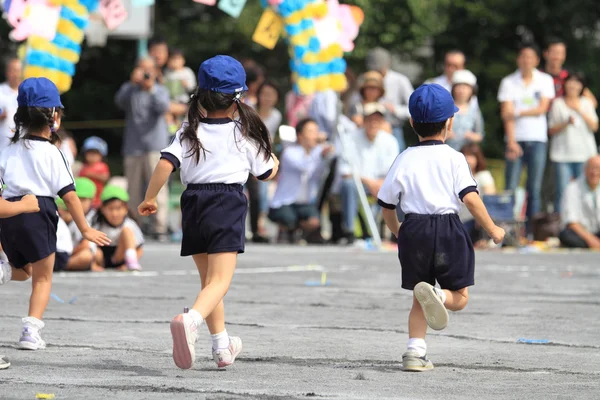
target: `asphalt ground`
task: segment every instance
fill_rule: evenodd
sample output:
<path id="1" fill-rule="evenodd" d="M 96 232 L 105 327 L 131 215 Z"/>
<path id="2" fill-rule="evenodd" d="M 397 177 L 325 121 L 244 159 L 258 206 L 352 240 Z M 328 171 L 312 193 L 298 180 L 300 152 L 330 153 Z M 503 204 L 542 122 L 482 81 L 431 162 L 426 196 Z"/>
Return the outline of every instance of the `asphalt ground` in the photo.
<path id="1" fill-rule="evenodd" d="M 219 371 L 212 360 L 209 333 L 197 343 L 197 363 L 192 370 L 178 370 L 172 361 L 169 321 L 186 306 L 191 306 L 199 288 L 199 279 L 191 258 L 179 258 L 177 245 L 148 244 L 141 273 L 56 273 L 52 298 L 46 314 L 43 335 L 49 348 L 36 352 L 18 351 L 15 346 L 28 305 L 31 284 L 12 282 L 0 288 L 0 353 L 10 357 L 13 366 L 0 372 L 0 399 L 35 399 L 37 393 L 54 394 L 56 399 L 299 399 L 600 399 L 600 254 L 587 252 L 527 254 L 493 251 L 477 253 L 476 285 L 470 289 L 471 301 L 465 310 L 451 314 L 448 329 L 428 335 L 428 354 L 436 369 L 425 373 L 409 373 L 401 371 L 401 355 L 405 350 L 411 293 L 400 289 L 400 267 L 395 253 L 333 247 L 247 246 L 247 252 L 239 257 L 238 269 L 225 303 L 228 333 L 241 337 L 245 348 L 233 367 Z M 542 341 L 542 344 L 519 343 L 519 339 Z"/>

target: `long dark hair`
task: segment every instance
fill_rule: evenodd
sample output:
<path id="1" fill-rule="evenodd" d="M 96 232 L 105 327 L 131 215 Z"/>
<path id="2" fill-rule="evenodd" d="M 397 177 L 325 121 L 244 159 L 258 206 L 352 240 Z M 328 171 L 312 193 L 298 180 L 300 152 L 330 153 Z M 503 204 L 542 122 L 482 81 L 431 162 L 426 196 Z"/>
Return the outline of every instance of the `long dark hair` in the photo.
<path id="1" fill-rule="evenodd" d="M 63 115 L 63 108 L 53 108 L 33 107 L 19 106 L 14 116 L 15 130 L 15 134 L 11 139 L 11 143 L 15 143 L 21 139 L 27 139 L 32 135 L 42 133 L 46 127 L 49 127 L 51 131 L 51 136 L 50 141 L 53 145 L 61 139 L 54 129 L 54 116 L 53 112 L 58 112 L 61 118 Z M 21 137 L 24 130 L 27 132 Z"/>
<path id="2" fill-rule="evenodd" d="M 258 146 L 258 151 L 257 156 L 262 153 L 266 161 L 271 156 L 272 150 L 270 136 L 266 127 L 257 113 L 253 108 L 239 101 L 239 96 L 235 94 L 228 94 L 197 88 L 192 96 L 189 103 L 188 120 L 189 124 L 184 130 L 181 135 L 183 139 L 188 141 L 191 147 L 187 157 L 194 157 L 198 164 L 200 160 L 200 152 L 205 158 L 207 150 L 203 146 L 197 134 L 198 128 L 202 119 L 206 118 L 205 112 L 211 112 L 228 109 L 233 103 L 237 103 L 237 111 L 239 115 L 239 120 L 235 120 L 236 128 L 241 130 L 243 136 L 252 141 Z"/>

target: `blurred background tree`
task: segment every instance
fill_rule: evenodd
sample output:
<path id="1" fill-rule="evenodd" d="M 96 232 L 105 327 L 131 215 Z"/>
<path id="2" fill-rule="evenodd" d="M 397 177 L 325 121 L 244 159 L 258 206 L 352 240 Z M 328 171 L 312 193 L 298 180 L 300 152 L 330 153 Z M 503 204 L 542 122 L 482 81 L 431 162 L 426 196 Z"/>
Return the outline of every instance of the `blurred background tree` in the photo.
<path id="1" fill-rule="evenodd" d="M 600 94 L 596 73 L 600 60 L 597 54 L 600 46 L 600 2 L 593 0 L 431 0 L 341 0 L 340 2 L 359 6 L 365 11 L 365 19 L 356 42 L 356 49 L 346 57 L 350 67 L 357 73 L 364 72 L 364 59 L 369 49 L 379 46 L 389 49 L 402 60 L 417 62 L 422 68 L 421 76 L 412 82 L 416 86 L 426 79 L 440 74 L 444 51 L 455 48 L 463 50 L 467 56 L 467 66 L 478 77 L 480 101 L 486 124 L 485 153 L 491 157 L 502 158 L 503 136 L 496 95 L 500 79 L 515 70 L 516 48 L 520 40 L 533 40 L 542 47 L 549 36 L 564 39 L 568 46 L 568 68 L 585 72 L 591 91 Z M 274 50 L 268 50 L 252 42 L 251 37 L 262 11 L 259 0 L 249 0 L 239 19 L 232 18 L 215 7 L 209 7 L 187 0 L 157 0 L 155 7 L 154 32 L 185 52 L 188 65 L 195 70 L 203 60 L 217 54 L 229 54 L 239 58 L 251 57 L 264 65 L 270 77 L 280 84 L 284 93 L 290 89 L 287 46 L 281 39 Z M 90 48 L 84 45 L 72 88 L 64 97 L 68 121 L 111 120 L 123 118 L 112 101 L 120 85 L 128 79 L 137 56 L 137 43 L 133 41 L 110 39 L 104 48 Z M 87 136 L 100 133 L 107 139 L 113 153 L 120 149 L 121 128 L 96 130 L 92 128 L 75 131 L 78 144 Z M 18 46 L 8 41 L 8 25 L 3 22 L 0 26 L 0 49 L 5 57 Z"/>

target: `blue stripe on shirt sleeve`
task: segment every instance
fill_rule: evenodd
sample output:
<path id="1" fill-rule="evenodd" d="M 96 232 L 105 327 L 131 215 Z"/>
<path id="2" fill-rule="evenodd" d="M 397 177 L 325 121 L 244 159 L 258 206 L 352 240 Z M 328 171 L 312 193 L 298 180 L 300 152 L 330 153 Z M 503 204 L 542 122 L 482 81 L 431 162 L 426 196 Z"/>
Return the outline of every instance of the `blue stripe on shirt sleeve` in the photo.
<path id="1" fill-rule="evenodd" d="M 74 184 L 69 184 L 63 188 L 58 192 L 58 196 L 62 198 L 68 193 L 72 191 L 75 191 L 75 187 Z"/>
<path id="2" fill-rule="evenodd" d="M 396 209 L 396 205 L 390 204 L 384 202 L 380 199 L 378 199 L 378 203 L 381 207 L 392 210 Z"/>
<path id="3" fill-rule="evenodd" d="M 459 192 L 459 197 L 462 202 L 464 197 L 464 196 L 469 193 L 474 192 L 478 194 L 479 194 L 478 190 L 476 186 L 469 186 Z"/>
<path id="4" fill-rule="evenodd" d="M 269 178 L 272 173 L 273 169 L 270 169 L 256 178 L 259 180 L 264 180 L 268 178 Z"/>
<path id="5" fill-rule="evenodd" d="M 161 152 L 161 159 L 164 159 L 170 162 L 173 166 L 173 172 L 180 168 L 181 164 L 179 160 L 173 154 L 166 152 Z"/>

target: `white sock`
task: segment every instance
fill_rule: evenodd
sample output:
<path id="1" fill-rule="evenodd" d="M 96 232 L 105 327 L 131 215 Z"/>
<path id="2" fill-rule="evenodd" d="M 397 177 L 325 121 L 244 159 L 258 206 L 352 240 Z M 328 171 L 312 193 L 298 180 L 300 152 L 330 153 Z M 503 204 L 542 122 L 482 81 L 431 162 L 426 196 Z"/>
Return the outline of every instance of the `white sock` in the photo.
<path id="1" fill-rule="evenodd" d="M 131 248 L 132 249 L 127 249 L 125 252 L 125 259 L 126 263 L 137 264 L 138 260 L 137 259 L 137 253 L 135 249 Z"/>
<path id="2" fill-rule="evenodd" d="M 424 339 L 418 338 L 409 338 L 408 343 L 408 349 L 413 350 L 414 350 L 418 353 L 420 357 L 426 356 L 427 346 Z"/>
<path id="3" fill-rule="evenodd" d="M 445 304 L 446 300 L 446 294 L 443 290 L 436 287 L 434 287 L 435 292 L 436 292 L 441 299 L 443 304 Z"/>
<path id="4" fill-rule="evenodd" d="M 198 328 L 201 326 L 204 320 L 199 312 L 193 309 L 188 310 L 188 314 L 193 320 L 196 324 Z"/>
<path id="5" fill-rule="evenodd" d="M 26 327 L 38 331 L 44 328 L 45 324 L 44 322 L 34 317 L 29 316 L 22 319 L 23 326 L 24 328 Z"/>
<path id="6" fill-rule="evenodd" d="M 229 347 L 230 342 L 228 334 L 226 330 L 222 332 L 217 334 L 211 334 L 212 342 L 212 347 L 214 350 L 219 349 L 224 349 Z"/>

